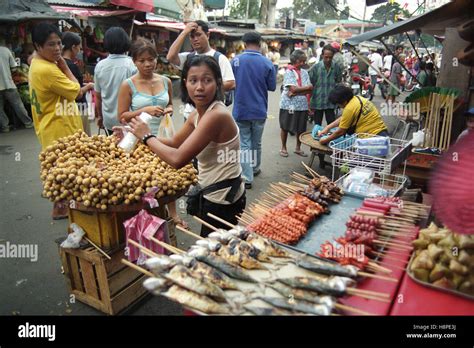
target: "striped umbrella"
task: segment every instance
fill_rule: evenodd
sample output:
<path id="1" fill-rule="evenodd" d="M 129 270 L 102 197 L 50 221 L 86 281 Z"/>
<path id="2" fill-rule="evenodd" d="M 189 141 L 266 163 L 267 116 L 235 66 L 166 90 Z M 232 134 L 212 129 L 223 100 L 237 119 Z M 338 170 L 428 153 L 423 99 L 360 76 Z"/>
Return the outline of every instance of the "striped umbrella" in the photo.
<path id="1" fill-rule="evenodd" d="M 434 202 L 433 208 L 436 215 L 445 226 L 458 233 L 465 234 L 474 234 L 474 187 L 472 178 L 474 177 L 474 133 L 471 132 L 448 150 L 438 162 L 429 184 L 430 190 L 433 196 Z"/>

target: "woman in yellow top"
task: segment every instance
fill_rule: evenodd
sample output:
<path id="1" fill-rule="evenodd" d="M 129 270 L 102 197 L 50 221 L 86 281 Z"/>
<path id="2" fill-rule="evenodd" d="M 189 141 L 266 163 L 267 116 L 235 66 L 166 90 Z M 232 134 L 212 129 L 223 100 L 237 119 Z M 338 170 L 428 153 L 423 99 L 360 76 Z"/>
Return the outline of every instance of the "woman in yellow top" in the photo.
<path id="1" fill-rule="evenodd" d="M 373 103 L 367 99 L 360 96 L 354 96 L 351 88 L 341 84 L 335 87 L 329 94 L 329 101 L 334 104 L 340 106 L 343 110 L 342 116 L 337 119 L 333 122 L 325 127 L 319 134 L 323 138 L 319 141 L 323 145 L 327 144 L 331 141 L 340 137 L 353 130 L 353 133 L 364 133 L 382 136 L 388 136 L 387 126 L 379 112 Z M 336 127 L 338 127 L 336 131 L 325 137 L 323 136 Z"/>
<path id="2" fill-rule="evenodd" d="M 81 93 L 80 85 L 68 67 L 67 63 L 61 55 L 61 34 L 55 26 L 47 23 L 40 23 L 33 28 L 32 39 L 36 52 L 29 71 L 29 82 L 32 112 L 35 130 L 43 151 L 57 139 L 71 135 L 78 130 L 83 130 L 82 120 L 75 100 Z M 63 202 L 55 202 L 52 215 L 53 219 L 67 218 L 67 205 Z"/>
<path id="3" fill-rule="evenodd" d="M 61 34 L 55 25 L 45 23 L 40 23 L 33 28 L 32 39 L 36 52 L 35 56 L 32 60 L 29 72 L 29 82 L 32 112 L 35 130 L 43 151 L 56 140 L 63 137 L 68 136 L 83 128 L 80 114 L 75 101 L 81 92 L 80 85 L 68 67 L 67 63 L 61 55 L 62 46 L 61 41 Z"/>

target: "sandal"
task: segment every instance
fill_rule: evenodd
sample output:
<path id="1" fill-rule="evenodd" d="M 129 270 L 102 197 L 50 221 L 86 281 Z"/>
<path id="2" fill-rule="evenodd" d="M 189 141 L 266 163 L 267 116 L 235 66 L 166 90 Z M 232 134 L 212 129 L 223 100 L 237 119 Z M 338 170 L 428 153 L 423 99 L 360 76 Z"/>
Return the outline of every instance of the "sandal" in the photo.
<path id="1" fill-rule="evenodd" d="M 308 157 L 308 155 L 301 150 L 295 150 L 294 153 L 302 157 Z"/>
<path id="2" fill-rule="evenodd" d="M 280 153 L 280 156 L 284 157 L 288 157 L 288 152 L 285 150 L 280 150 L 279 155 Z"/>

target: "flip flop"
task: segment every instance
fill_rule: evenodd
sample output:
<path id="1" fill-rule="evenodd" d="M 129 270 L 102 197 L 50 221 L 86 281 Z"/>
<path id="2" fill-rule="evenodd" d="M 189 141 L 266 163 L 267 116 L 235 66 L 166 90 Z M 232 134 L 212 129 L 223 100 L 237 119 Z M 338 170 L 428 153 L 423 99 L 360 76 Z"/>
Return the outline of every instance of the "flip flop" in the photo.
<path id="1" fill-rule="evenodd" d="M 302 151 L 303 150 L 297 151 L 295 149 L 294 153 L 302 157 L 308 157 L 308 155 Z"/>
<path id="2" fill-rule="evenodd" d="M 288 152 L 283 150 L 280 150 L 279 155 L 280 153 L 280 156 L 284 157 L 288 157 Z"/>

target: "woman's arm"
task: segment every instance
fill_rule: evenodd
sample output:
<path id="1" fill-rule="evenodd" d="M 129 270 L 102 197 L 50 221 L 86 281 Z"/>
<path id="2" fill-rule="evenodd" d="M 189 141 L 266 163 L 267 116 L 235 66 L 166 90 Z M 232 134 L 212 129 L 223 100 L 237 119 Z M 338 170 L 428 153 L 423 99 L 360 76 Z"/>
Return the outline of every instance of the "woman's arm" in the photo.
<path id="1" fill-rule="evenodd" d="M 289 91 L 290 91 L 289 96 L 299 95 L 303 95 L 312 93 L 313 87 L 314 86 L 310 84 L 310 85 L 302 87 L 292 86 L 290 86 Z"/>
<path id="2" fill-rule="evenodd" d="M 211 111 L 201 120 L 200 127 L 192 131 L 191 133 L 177 149 L 167 145 L 155 138 L 150 139 L 147 143 L 151 150 L 171 166 L 178 169 L 186 165 L 195 157 L 212 141 L 216 139 L 222 128 L 231 124 L 224 124 L 223 119 L 225 116 L 222 112 L 216 111 Z M 134 135 L 141 139 L 145 134 L 149 133 L 149 127 L 138 118 L 133 118 L 130 123 Z M 226 117 L 229 121 L 231 121 L 230 118 Z M 188 119 L 187 123 L 192 121 Z"/>
<path id="3" fill-rule="evenodd" d="M 119 91 L 118 98 L 118 104 L 117 111 L 119 122 L 123 124 L 128 122 L 143 112 L 145 112 L 153 116 L 161 116 L 163 113 L 163 108 L 156 106 L 149 106 L 139 109 L 135 111 L 129 111 L 132 100 L 131 90 L 127 82 L 125 80 L 121 86 Z"/>
<path id="4" fill-rule="evenodd" d="M 173 101 L 172 103 L 173 97 L 172 84 L 170 79 L 163 77 L 162 77 L 168 85 L 168 94 L 169 100 L 168 104 L 165 109 L 164 108 L 163 114 L 171 113 L 172 115 L 173 111 Z"/>

